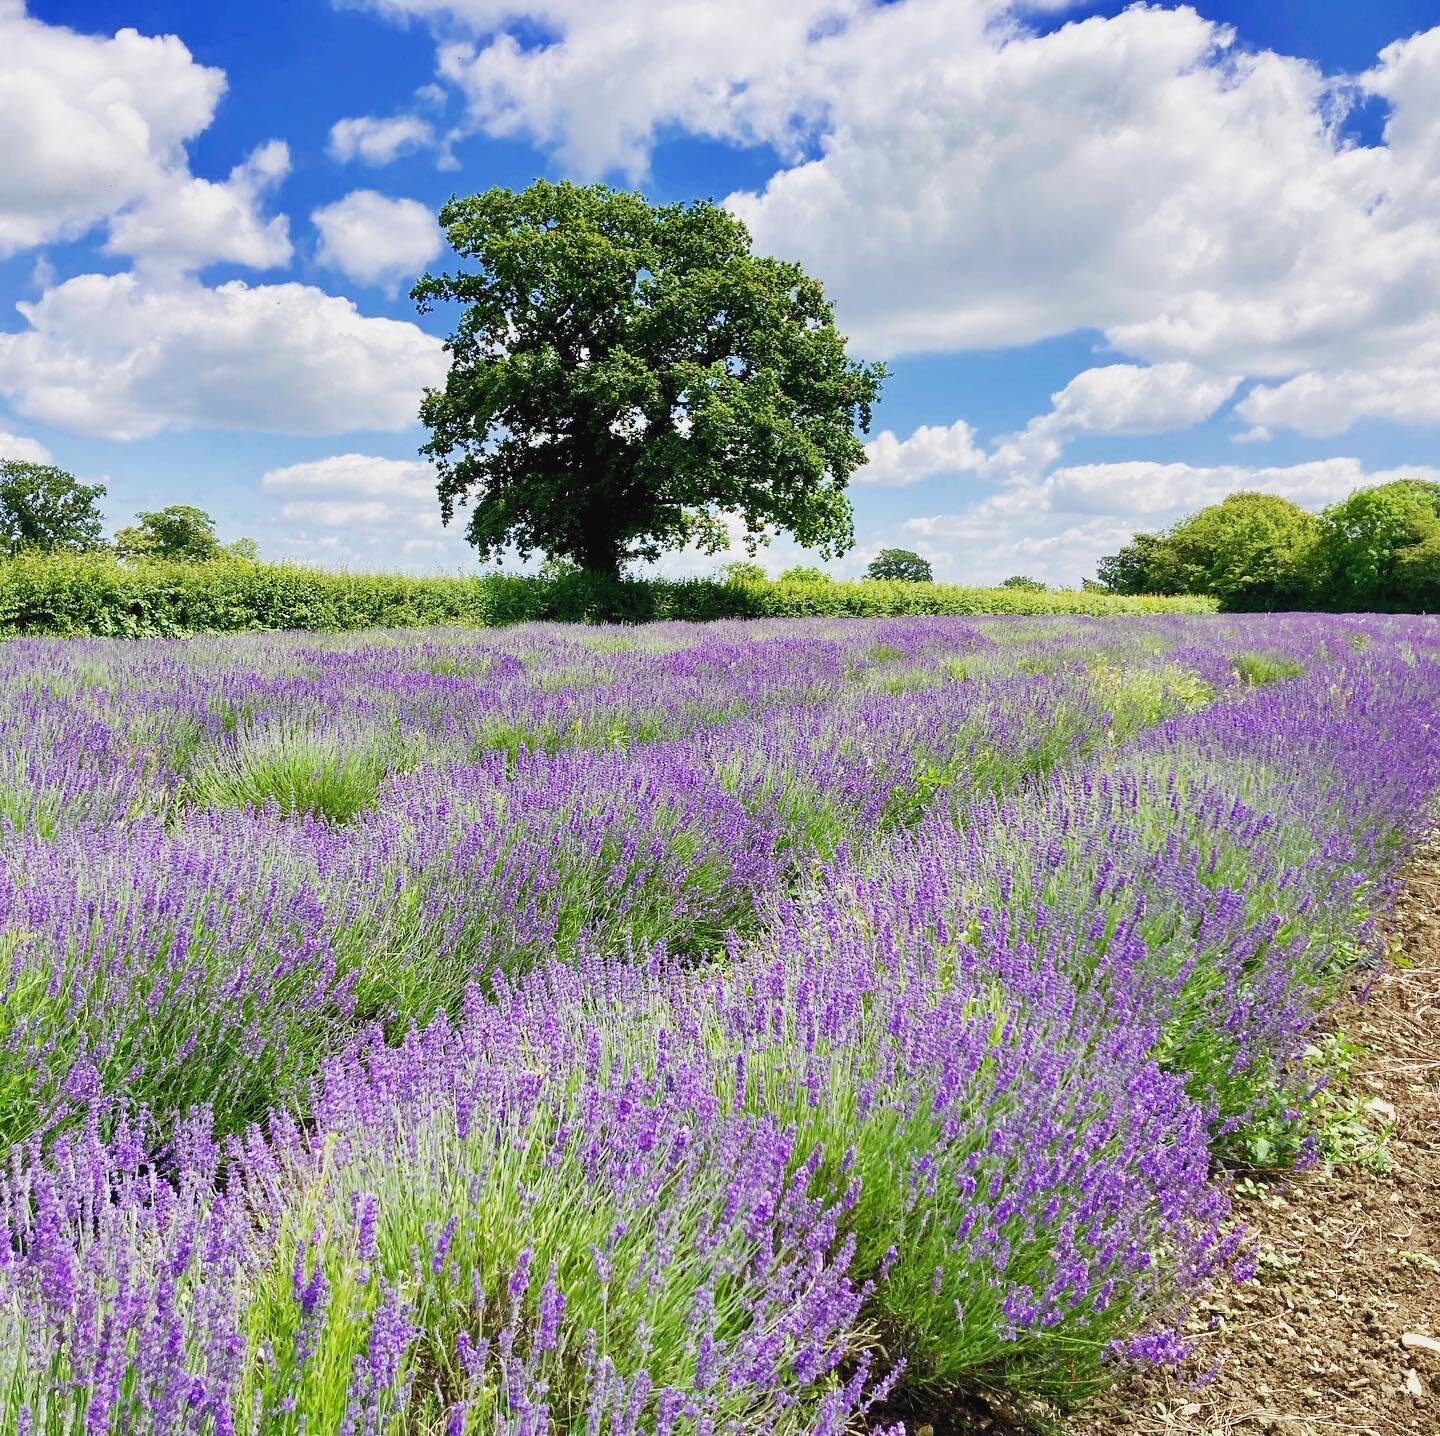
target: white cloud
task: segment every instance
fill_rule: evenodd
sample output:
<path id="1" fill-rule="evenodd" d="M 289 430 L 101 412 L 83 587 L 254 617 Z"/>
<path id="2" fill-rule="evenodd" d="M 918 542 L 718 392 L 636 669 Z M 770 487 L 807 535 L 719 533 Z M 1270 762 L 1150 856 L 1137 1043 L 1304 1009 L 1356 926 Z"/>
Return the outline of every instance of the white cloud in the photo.
<path id="1" fill-rule="evenodd" d="M 261 480 L 262 489 L 285 494 L 357 495 L 424 505 L 438 509 L 436 472 L 431 464 L 417 460 L 399 460 L 351 453 L 266 471 Z"/>
<path id="2" fill-rule="evenodd" d="M 1080 328 L 1101 329 L 1120 349 L 1149 360 L 1186 359 L 1225 373 L 1284 371 L 1302 356 L 1413 318 L 1413 285 L 1439 250 L 1433 232 L 1385 203 L 1416 181 L 1390 150 L 1345 149 L 1331 125 L 1338 92 L 1306 63 L 1271 53 L 1238 53 L 1229 32 L 1186 9 L 1132 8 L 1111 19 L 1091 18 L 1039 37 L 993 27 L 977 43 L 958 51 L 952 39 L 973 22 L 924 1 L 887 8 L 834 71 L 852 87 L 816 158 L 777 174 L 762 193 L 733 197 L 763 247 L 793 254 L 827 278 L 861 347 L 880 352 L 1023 343 Z"/>
<path id="3" fill-rule="evenodd" d="M 1085 435 L 1143 435 L 1189 427 L 1212 416 L 1235 390 L 1238 379 L 1213 377 L 1184 362 L 1148 366 L 1121 364 L 1086 369 L 1051 397 L 1051 410 L 1033 419 L 1022 432 L 1002 438 L 990 453 L 976 445 L 974 428 L 962 419 L 949 426 L 921 426 L 903 441 L 888 429 L 865 446 L 868 462 L 853 477 L 857 484 L 904 486 L 937 475 L 969 472 L 984 477 L 1017 480 L 1036 477 L 1059 458 L 1070 438 Z"/>
<path id="4" fill-rule="evenodd" d="M 396 506 L 376 500 L 306 500 L 285 503 L 280 511 L 285 519 L 313 523 L 332 528 L 377 527 L 382 525 L 395 537 L 393 528 L 397 515 Z M 418 521 L 418 515 L 405 516 Z"/>
<path id="5" fill-rule="evenodd" d="M 394 18 L 429 17 L 443 33 L 438 73 L 465 97 L 471 129 L 525 137 L 552 149 L 569 174 L 643 173 L 657 136 L 672 127 L 737 143 L 773 143 L 789 159 L 762 191 L 731 196 L 762 249 L 795 257 L 824 279 L 859 351 L 879 354 L 1018 344 L 1090 328 L 1153 368 L 1188 362 L 1220 385 L 1239 375 L 1279 381 L 1319 372 L 1341 399 L 1331 424 L 1370 412 L 1431 422 L 1433 407 L 1420 393 L 1440 353 L 1440 28 L 1391 44 L 1363 76 L 1328 78 L 1302 59 L 1237 48 L 1232 31 L 1183 6 L 1140 5 L 1038 34 L 1024 23 L 1029 10 L 1064 11 L 1064 0 L 799 0 L 782 8 L 757 0 L 355 0 Z M 1391 106 L 1382 144 L 1361 147 L 1342 137 L 1345 108 L 1369 96 Z M 1409 401 L 1366 399 L 1368 377 L 1410 366 Z M 1294 393 L 1273 406 L 1281 424 Z"/>
<path id="6" fill-rule="evenodd" d="M 1051 397 L 1051 410 L 1033 419 L 1021 433 L 1004 438 L 981 468 L 986 473 L 1014 478 L 1037 475 L 1060 457 L 1067 442 L 1075 437 L 1093 435 L 1144 435 L 1188 428 L 1212 416 L 1231 395 L 1240 381 L 1235 377 L 1213 377 L 1183 361 L 1146 366 L 1117 364 L 1086 369 Z"/>
<path id="7" fill-rule="evenodd" d="M 1065 467 L 1039 479 L 1013 483 L 959 513 L 929 515 L 909 520 L 904 527 L 916 539 L 941 542 L 950 556 L 936 571 L 956 580 L 993 582 L 1018 571 L 1029 571 L 1046 580 L 1072 584 L 1093 573 L 1096 561 L 1129 540 L 1137 529 L 1159 529 L 1238 490 L 1252 490 L 1279 495 L 1313 510 L 1341 499 L 1357 488 L 1407 477 L 1440 481 L 1440 469 L 1423 466 L 1371 471 L 1356 457 L 1339 457 L 1297 465 L 1248 468 L 1236 465 L 1211 466 L 1140 461 Z"/>
<path id="8" fill-rule="evenodd" d="M 349 453 L 270 470 L 261 477 L 261 491 L 283 498 L 272 526 L 278 547 L 294 555 L 329 564 L 432 571 L 439 568 L 475 567 L 476 554 L 463 538 L 463 516 L 448 528 L 441 524 L 434 469 L 426 462 Z"/>
<path id="9" fill-rule="evenodd" d="M 903 486 L 940 474 L 983 469 L 987 461 L 984 452 L 975 446 L 973 428 L 962 419 L 949 426 L 920 426 L 903 442 L 889 429 L 865 445 L 867 462 L 853 477 L 857 484 Z"/>
<path id="10" fill-rule="evenodd" d="M 447 363 L 441 343 L 411 323 L 362 316 L 351 301 L 296 283 L 252 287 L 236 280 L 212 289 L 191 281 L 152 287 L 133 274 L 91 275 L 71 279 L 34 302 L 17 306 L 29 326 L 17 333 L 0 333 L 0 390 L 22 414 L 79 433 L 129 440 L 175 429 L 212 428 L 318 435 L 360 430 L 401 429 L 415 423 L 421 389 L 443 381 Z"/>
<path id="11" fill-rule="evenodd" d="M 1317 507 L 1343 497 L 1364 483 L 1385 481 L 1368 476 L 1360 459 L 1342 457 L 1287 466 L 1251 468 L 1232 465 L 1203 467 L 1182 463 L 1161 463 L 1142 461 L 1070 466 L 1055 470 L 1036 486 L 1030 498 L 1048 511 L 1075 514 L 1101 514 L 1113 517 L 1134 516 L 1165 523 L 1218 501 L 1237 490 L 1252 490 L 1279 495 L 1304 506 Z"/>
<path id="12" fill-rule="evenodd" d="M 1262 428 L 1281 427 L 1320 437 L 1339 435 L 1360 418 L 1376 418 L 1414 424 L 1440 424 L 1440 363 L 1431 366 L 1415 365 L 1380 366 L 1370 370 L 1308 371 L 1277 386 L 1256 386 L 1237 407 L 1238 414 Z"/>
<path id="13" fill-rule="evenodd" d="M 429 122 L 415 115 L 399 115 L 385 118 L 371 116 L 351 117 L 339 120 L 330 128 L 329 153 L 338 162 L 344 163 L 357 160 L 370 165 L 383 166 L 404 155 L 435 144 L 435 133 Z"/>
<path id="14" fill-rule="evenodd" d="M 110 38 L 82 35 L 26 16 L 23 2 L 0 0 L 0 150 L 6 156 L 0 170 L 0 257 L 50 241 L 74 238 L 128 205 L 189 179 L 183 146 L 208 126 L 226 82 L 222 71 L 197 64 L 178 37 L 149 38 L 124 28 Z"/>
<path id="15" fill-rule="evenodd" d="M 0 432 L 0 460 L 18 460 L 42 464 L 48 464 L 53 461 L 51 453 L 45 446 L 31 438 Z"/>
<path id="16" fill-rule="evenodd" d="M 135 257 L 159 269 L 183 272 L 220 261 L 261 269 L 288 264 L 292 253 L 286 216 L 263 219 L 258 212 L 259 201 L 283 180 L 290 167 L 289 149 L 283 141 L 273 140 L 260 147 L 232 170 L 226 183 L 217 183 L 194 177 L 169 179 L 112 221 L 107 250 Z"/>
<path id="17" fill-rule="evenodd" d="M 443 19 L 445 30 L 467 32 L 477 39 L 449 39 L 440 47 L 439 74 L 465 96 L 470 127 L 493 136 L 518 136 L 555 149 L 567 173 L 589 179 L 618 168 L 636 179 L 648 168 L 649 152 L 659 130 L 670 125 L 719 138 L 787 142 L 807 129 L 824 103 L 813 82 L 801 76 L 828 38 L 873 9 L 869 0 L 680 0 L 357 0 L 390 17 Z M 556 44 L 522 45 L 513 30 L 525 22 L 555 37 Z"/>
<path id="18" fill-rule="evenodd" d="M 324 512 L 292 511 L 303 507 L 288 504 L 265 547 L 277 549 L 284 557 L 317 566 L 380 572 L 409 572 L 421 574 L 477 570 L 476 552 L 458 537 L 397 529 L 393 515 L 347 511 L 339 504 L 327 506 Z"/>
<path id="19" fill-rule="evenodd" d="M 371 190 L 356 190 L 332 204 L 313 211 L 312 220 L 321 234 L 316 258 L 359 283 L 380 285 L 393 293 L 402 281 L 413 281 L 442 248 L 443 239 L 434 215 L 426 206 L 414 200 L 389 198 Z"/>
<path id="20" fill-rule="evenodd" d="M 1051 398 L 1051 413 L 1029 426 L 1053 436 L 1154 434 L 1189 427 L 1211 417 L 1235 390 L 1239 379 L 1210 377 L 1189 363 L 1171 362 L 1148 366 L 1117 364 L 1084 370 Z"/>

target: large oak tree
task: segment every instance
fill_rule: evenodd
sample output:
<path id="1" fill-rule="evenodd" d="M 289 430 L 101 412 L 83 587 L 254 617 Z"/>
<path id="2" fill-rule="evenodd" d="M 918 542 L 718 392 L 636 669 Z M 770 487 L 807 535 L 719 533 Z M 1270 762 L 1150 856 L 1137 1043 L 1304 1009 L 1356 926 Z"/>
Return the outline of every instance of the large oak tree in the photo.
<path id="1" fill-rule="evenodd" d="M 793 263 L 753 254 L 745 224 L 712 202 L 652 206 L 639 194 L 539 181 L 521 192 L 499 189 L 449 202 L 439 214 L 451 246 L 471 266 L 455 274 L 425 275 L 412 292 L 422 311 L 451 300 L 463 306 L 448 346 L 453 360 L 444 388 L 426 391 L 420 414 L 433 433 L 423 450 L 437 462 L 442 517 L 450 523 L 457 505 L 469 505 L 468 538 L 485 557 L 510 547 L 573 560 L 591 572 L 616 577 L 625 563 L 693 542 L 712 554 L 728 547 L 736 521 L 749 550 L 780 529 L 829 558 L 854 544 L 847 480 L 865 458 L 857 432 L 867 430 L 885 370 L 850 359 L 820 284 Z"/>

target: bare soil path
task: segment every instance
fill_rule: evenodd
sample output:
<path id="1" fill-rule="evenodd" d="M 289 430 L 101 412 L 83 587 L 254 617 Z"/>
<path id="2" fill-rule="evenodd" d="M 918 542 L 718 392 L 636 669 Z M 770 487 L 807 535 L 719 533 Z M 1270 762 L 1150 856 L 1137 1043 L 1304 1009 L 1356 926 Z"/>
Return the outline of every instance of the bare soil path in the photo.
<path id="1" fill-rule="evenodd" d="M 1388 1132 L 1384 1144 L 1388 1171 L 1357 1162 L 1288 1175 L 1277 1181 L 1242 1184 L 1237 1210 L 1259 1240 L 1262 1258 L 1257 1280 L 1221 1296 L 1210 1315 L 1222 1324 L 1204 1337 L 1194 1369 L 1177 1377 L 1130 1382 L 1110 1395 L 1103 1409 L 1063 1427 L 1068 1436 L 1213 1436 L 1225 1433 L 1269 1432 L 1313 1436 L 1440 1436 L 1440 841 L 1408 864 L 1398 905 L 1383 927 L 1391 951 L 1371 989 L 1337 1005 L 1330 1021 L 1360 1045 L 1349 1080 L 1364 1117 Z M 1215 1372 L 1208 1384 L 1193 1384 L 1208 1368 Z"/>

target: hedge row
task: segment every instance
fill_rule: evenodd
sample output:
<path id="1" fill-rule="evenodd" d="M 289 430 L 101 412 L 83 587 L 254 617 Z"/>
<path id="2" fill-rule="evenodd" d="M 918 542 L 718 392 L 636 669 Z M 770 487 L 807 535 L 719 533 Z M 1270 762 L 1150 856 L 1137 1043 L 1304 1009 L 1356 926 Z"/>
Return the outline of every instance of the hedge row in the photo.
<path id="1" fill-rule="evenodd" d="M 0 634 L 133 637 L 276 629 L 339 630 L 448 624 L 495 626 L 531 620 L 592 621 L 710 620 L 729 617 L 1027 614 L 1075 613 L 1097 615 L 1154 612 L 1210 612 L 1217 606 L 1207 597 L 1122 597 L 1093 592 L 1040 592 L 884 581 L 724 583 L 712 580 L 626 580 L 616 583 L 580 574 L 552 579 L 495 575 L 428 577 L 335 572 L 288 565 L 224 561 L 201 564 L 117 561 L 104 555 L 28 555 L 0 561 Z"/>

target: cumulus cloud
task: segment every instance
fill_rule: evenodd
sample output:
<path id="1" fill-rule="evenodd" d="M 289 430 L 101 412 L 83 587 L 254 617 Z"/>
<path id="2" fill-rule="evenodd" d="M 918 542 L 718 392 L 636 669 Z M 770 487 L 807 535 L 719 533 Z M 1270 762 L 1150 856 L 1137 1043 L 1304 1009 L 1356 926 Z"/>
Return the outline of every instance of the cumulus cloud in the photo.
<path id="1" fill-rule="evenodd" d="M 1154 434 L 1189 427 L 1210 417 L 1232 395 L 1239 381 L 1237 377 L 1212 377 L 1186 362 L 1171 362 L 1148 366 L 1117 364 L 1084 370 L 1051 398 L 1051 412 L 1030 426 L 1053 436 Z"/>
<path id="2" fill-rule="evenodd" d="M 357 0 L 395 18 L 429 17 L 443 33 L 437 71 L 466 101 L 470 128 L 541 143 L 573 174 L 643 173 L 658 135 L 672 129 L 778 148 L 786 161 L 762 190 L 730 196 L 763 249 L 798 258 L 827 282 L 856 346 L 875 355 L 1026 343 L 1085 328 L 1102 332 L 1116 351 L 1156 367 L 1189 362 L 1221 384 L 1238 375 L 1280 383 L 1305 375 L 1306 386 L 1270 403 L 1274 424 L 1315 425 L 1305 394 L 1337 395 L 1331 427 L 1368 414 L 1430 422 L 1440 333 L 1440 28 L 1389 45 L 1363 75 L 1330 78 L 1297 57 L 1239 48 L 1232 31 L 1186 7 L 1139 6 L 1039 33 L 1025 23 L 1028 11 L 1067 9 L 1062 0 L 800 0 L 781 8 L 755 0 Z M 1381 144 L 1359 146 L 1343 137 L 1346 107 L 1369 98 L 1390 107 Z M 1375 375 L 1408 368 L 1398 389 Z"/>
<path id="3" fill-rule="evenodd" d="M 44 445 L 33 439 L 0 431 L 0 460 L 18 460 L 49 465 L 53 461 L 51 453 Z"/>
<path id="4" fill-rule="evenodd" d="M 387 165 L 400 157 L 435 143 L 435 132 L 429 122 L 415 115 L 399 115 L 385 118 L 371 116 L 351 117 L 339 120 L 331 127 L 328 151 L 332 158 L 341 163 L 356 161 L 375 166 Z"/>
<path id="5" fill-rule="evenodd" d="M 1236 465 L 1202 467 L 1188 464 L 1139 461 L 1071 466 L 1057 469 L 1036 486 L 1031 498 L 1049 511 L 1076 514 L 1134 515 L 1164 523 L 1217 501 L 1238 490 L 1254 490 L 1284 497 L 1304 506 L 1317 507 L 1341 498 L 1362 485 L 1402 476 L 1397 472 L 1371 476 L 1358 458 L 1342 457 L 1292 465 L 1249 468 Z"/>
<path id="6" fill-rule="evenodd" d="M 861 484 L 896 486 L 908 485 L 938 474 L 984 469 L 988 457 L 975 445 L 973 428 L 962 419 L 949 426 L 920 426 L 905 440 L 899 440 L 893 431 L 887 430 L 865 445 L 867 463 L 854 475 L 854 482 Z"/>
<path id="7" fill-rule="evenodd" d="M 1213 377 L 1184 362 L 1147 366 L 1118 364 L 1086 369 L 1051 397 L 1051 409 L 1032 420 L 1022 432 L 1002 438 L 990 452 L 976 444 L 974 427 L 962 419 L 948 426 L 921 426 L 903 441 L 888 429 L 866 445 L 867 463 L 853 477 L 857 484 L 903 486 L 942 474 L 972 473 L 981 477 L 1017 480 L 1037 476 L 1060 457 L 1068 440 L 1082 435 L 1145 435 L 1189 427 L 1210 417 L 1225 403 L 1240 382 L 1234 377 Z"/>
<path id="8" fill-rule="evenodd" d="M 1412 365 L 1379 366 L 1371 370 L 1308 371 L 1277 386 L 1257 385 L 1236 408 L 1238 413 L 1264 431 L 1283 427 L 1316 437 L 1338 436 L 1360 418 L 1376 418 L 1414 424 L 1440 424 L 1440 362 L 1432 366 Z"/>
<path id="9" fill-rule="evenodd" d="M 72 239 L 132 203 L 142 202 L 171 184 L 189 180 L 183 145 L 208 127 L 226 83 L 222 71 L 198 64 L 177 37 L 149 38 L 127 28 L 108 38 L 83 35 L 27 17 L 23 2 L 0 0 L 0 137 L 6 160 L 0 168 L 0 258 L 49 241 Z"/>
<path id="10" fill-rule="evenodd" d="M 286 264 L 291 255 L 286 218 L 261 214 L 261 202 L 289 170 L 288 149 L 278 140 L 262 145 L 221 183 L 191 175 L 184 146 L 208 127 L 226 83 L 223 71 L 197 64 L 178 37 L 146 37 L 126 28 L 111 37 L 85 35 L 29 17 L 17 0 L 0 0 L 0 139 L 7 159 L 0 169 L 0 258 L 43 243 L 76 239 L 101 222 L 109 222 L 108 250 L 157 267 L 183 272 L 221 261 L 260 268 Z"/>
<path id="11" fill-rule="evenodd" d="M 261 490 L 282 497 L 275 519 L 281 549 L 320 563 L 420 570 L 475 566 L 475 553 L 463 538 L 463 522 L 442 527 L 436 491 L 436 473 L 429 463 L 348 453 L 270 470 L 261 477 Z"/>
<path id="12" fill-rule="evenodd" d="M 1413 207 L 1422 172 L 1416 143 L 1392 128 L 1382 148 L 1346 147 L 1333 123 L 1345 94 L 1302 61 L 1267 52 L 1240 53 L 1230 32 L 1188 9 L 1132 8 L 1110 19 L 1091 18 L 1039 37 L 992 27 L 977 46 L 958 54 L 945 41 L 955 24 L 944 5 L 888 6 L 839 69 L 857 87 L 814 158 L 776 174 L 763 191 L 731 198 L 764 247 L 791 253 L 825 276 L 861 346 L 885 353 L 967 345 L 1010 345 L 1086 327 L 1103 331 L 1118 349 L 1148 360 L 1188 360 L 1225 373 L 1284 373 L 1321 354 L 1399 343 L 1416 325 L 1415 294 L 1435 296 L 1440 252 L 1429 204 Z"/>
<path id="13" fill-rule="evenodd" d="M 299 283 L 251 286 L 237 280 L 211 289 L 191 280 L 153 287 L 134 274 L 89 275 L 73 279 L 18 307 L 28 327 L 0 335 L 0 391 L 24 415 L 79 433 L 125 440 L 190 428 L 242 429 L 302 435 L 401 429 L 414 424 L 422 388 L 443 381 L 447 361 L 440 342 L 409 322 L 362 316 L 351 301 Z"/>
<path id="14" fill-rule="evenodd" d="M 355 453 L 347 453 L 315 461 L 304 462 L 268 471 L 262 477 L 261 486 L 265 491 L 304 495 L 359 495 L 370 498 L 438 508 L 436 472 L 431 464 L 416 460 L 398 460 Z"/>
<path id="15" fill-rule="evenodd" d="M 1190 427 L 1212 416 L 1238 387 L 1239 377 L 1214 377 L 1183 361 L 1150 365 L 1116 364 L 1084 370 L 1051 397 L 1051 410 L 1033 419 L 1021 433 L 1003 439 L 981 467 L 984 472 L 1014 478 L 1037 474 L 1060 458 L 1066 444 L 1075 437 L 1101 435 L 1127 436 L 1161 433 Z"/>
<path id="16" fill-rule="evenodd" d="M 320 235 L 316 258 L 358 283 L 380 285 L 393 294 L 403 281 L 412 281 L 440 252 L 444 241 L 433 213 L 417 200 L 389 198 L 372 190 L 356 190 L 332 204 L 313 211 L 312 219 Z"/>
<path id="17" fill-rule="evenodd" d="M 670 125 L 719 138 L 792 143 L 823 103 L 814 84 L 794 72 L 812 64 L 812 47 L 873 8 L 868 0 L 722 0 L 394 0 L 359 0 L 384 15 L 442 20 L 449 36 L 439 50 L 438 71 L 465 98 L 469 127 L 493 136 L 521 137 L 554 149 L 568 173 L 587 179 L 617 169 L 636 179 L 645 172 L 657 133 Z M 527 44 L 517 32 L 539 29 L 553 43 Z"/>
<path id="18" fill-rule="evenodd" d="M 1355 489 L 1400 478 L 1440 479 L 1440 469 L 1422 466 L 1371 471 L 1358 457 L 1338 457 L 1296 465 L 1246 468 L 1238 465 L 1207 466 L 1141 461 L 1071 466 L 1057 469 L 1041 479 L 1012 483 L 961 511 L 919 517 L 905 522 L 905 530 L 917 539 L 945 545 L 945 574 L 950 578 L 989 582 L 1028 568 L 1044 579 L 1072 584 L 1093 573 L 1096 561 L 1129 540 L 1137 529 L 1159 529 L 1240 489 L 1277 494 L 1312 510 L 1341 499 Z"/>
<path id="19" fill-rule="evenodd" d="M 107 249 L 161 268 L 186 271 L 223 261 L 258 269 L 287 265 L 292 253 L 286 216 L 263 218 L 258 211 L 261 199 L 282 181 L 291 167 L 287 144 L 274 139 L 258 148 L 231 172 L 227 182 L 217 183 L 194 177 L 171 177 L 111 222 Z"/>

